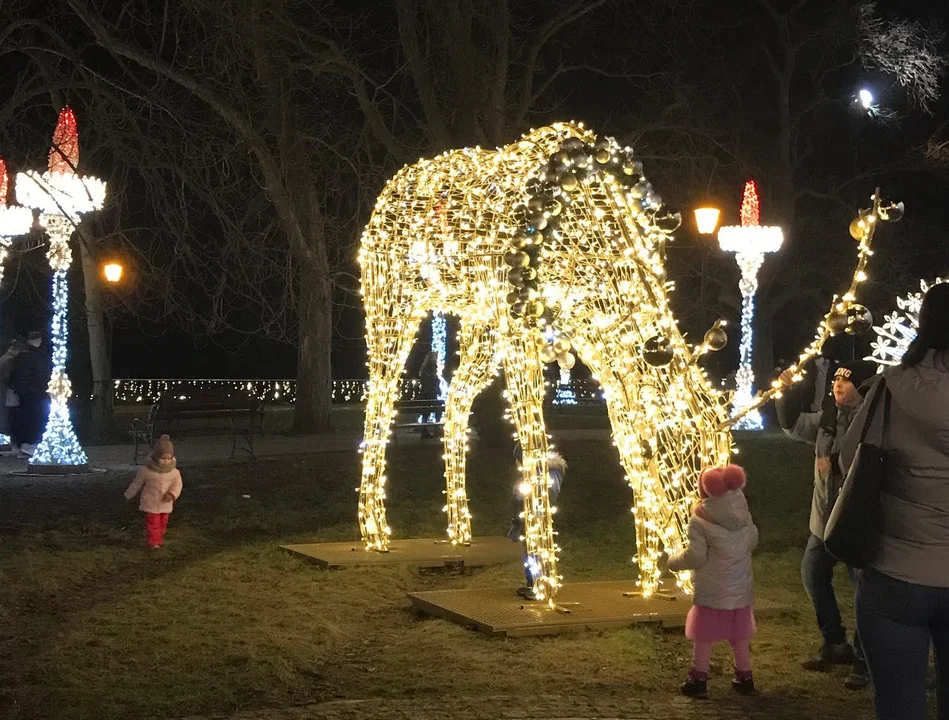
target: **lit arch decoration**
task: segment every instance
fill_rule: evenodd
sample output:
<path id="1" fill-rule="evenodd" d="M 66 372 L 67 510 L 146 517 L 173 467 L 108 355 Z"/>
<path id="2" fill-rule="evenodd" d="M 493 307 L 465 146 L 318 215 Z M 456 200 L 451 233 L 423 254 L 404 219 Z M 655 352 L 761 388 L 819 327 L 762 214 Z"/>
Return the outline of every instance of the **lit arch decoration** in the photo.
<path id="1" fill-rule="evenodd" d="M 896 298 L 897 311 L 885 316 L 883 325 L 873 327 L 877 339 L 871 345 L 873 353 L 863 359 L 877 363 L 879 368 L 898 365 L 917 334 L 919 326 L 919 314 L 924 296 L 932 286 L 949 282 L 949 276 L 937 278 L 931 282 L 920 280 L 920 291 L 908 293 Z"/>
<path id="2" fill-rule="evenodd" d="M 459 363 L 449 388 L 444 428 L 447 534 L 453 544 L 469 544 L 472 536 L 465 481 L 469 413 L 474 399 L 504 369 L 510 417 L 520 444 L 525 541 L 536 597 L 552 603 L 562 581 L 547 485 L 550 442 L 543 419 L 544 365 L 556 359 L 562 368 L 572 366 L 571 345 L 603 389 L 615 443 L 632 493 L 640 590 L 647 597 L 658 589 L 661 551 L 678 552 L 683 546 L 699 473 L 707 465 L 727 463 L 732 452 L 731 426 L 779 392 L 775 386 L 730 418 L 727 395 L 712 387 L 696 359 L 725 344 L 718 322 L 697 347 L 690 346 L 678 329 L 667 299 L 673 287 L 665 272 L 665 246 L 681 219 L 663 207 L 632 151 L 575 123 L 560 123 L 531 131 L 516 142 L 495 150 L 461 148 L 402 168 L 384 187 L 364 232 L 359 253 L 369 369 L 358 514 L 362 538 L 368 551 L 387 551 L 392 532 L 386 518 L 385 454 L 391 433 L 400 379 L 418 327 L 429 312 L 439 311 L 459 316 Z M 828 318 L 851 304 L 853 285 L 822 321 L 815 343 L 802 354 L 800 366 L 830 332 Z M 858 269 L 862 273 L 868 257 L 872 227 L 861 242 Z M 679 573 L 678 584 L 689 591 L 690 573 Z"/>

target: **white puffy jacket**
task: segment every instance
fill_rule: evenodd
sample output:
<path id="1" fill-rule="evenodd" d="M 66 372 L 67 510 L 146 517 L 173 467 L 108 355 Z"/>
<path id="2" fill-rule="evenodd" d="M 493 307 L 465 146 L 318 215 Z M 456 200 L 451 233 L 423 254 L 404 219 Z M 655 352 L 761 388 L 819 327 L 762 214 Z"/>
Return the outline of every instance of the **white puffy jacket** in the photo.
<path id="1" fill-rule="evenodd" d="M 695 605 L 709 608 L 730 610 L 742 608 L 753 604 L 752 552 L 758 545 L 758 531 L 752 520 L 744 494 L 740 489 L 726 492 L 721 496 L 705 498 L 693 514 L 688 527 L 688 548 L 669 559 L 668 569 L 676 571 L 694 570 Z"/>

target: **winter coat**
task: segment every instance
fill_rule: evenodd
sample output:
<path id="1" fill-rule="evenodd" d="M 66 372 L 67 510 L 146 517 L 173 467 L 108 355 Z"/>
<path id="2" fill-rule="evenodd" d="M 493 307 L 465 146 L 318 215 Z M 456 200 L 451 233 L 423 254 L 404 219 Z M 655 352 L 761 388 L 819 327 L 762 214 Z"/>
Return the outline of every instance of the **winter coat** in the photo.
<path id="1" fill-rule="evenodd" d="M 758 543 L 758 531 L 752 520 L 744 494 L 741 490 L 731 490 L 717 497 L 706 498 L 695 511 L 688 525 L 688 547 L 682 552 L 670 558 L 668 564 L 669 569 L 675 571 L 694 570 L 694 605 L 708 608 L 730 610 L 745 608 L 753 603 L 752 553 Z"/>
<path id="2" fill-rule="evenodd" d="M 29 395 L 44 395 L 47 391 L 51 369 L 49 357 L 44 346 L 34 348 L 30 346 L 16 356 L 11 385 L 13 390 L 20 396 Z"/>
<path id="3" fill-rule="evenodd" d="M 906 582 L 937 587 L 949 587 L 949 356 L 939 360 L 931 350 L 919 364 L 912 368 L 892 367 L 883 374 L 892 396 L 889 422 L 882 444 L 886 457 L 886 472 L 882 497 L 883 507 L 882 550 L 872 567 L 884 574 Z M 843 441 L 840 460 L 844 468 L 850 468 L 869 408 L 867 401 Z M 880 443 L 883 405 L 880 401 L 866 441 Z M 876 393 L 880 387 L 877 380 L 869 392 Z"/>
<path id="4" fill-rule="evenodd" d="M 844 478 L 839 465 L 840 444 L 861 406 L 836 408 L 836 419 L 829 424 L 821 422 L 824 412 L 800 412 L 798 399 L 793 392 L 776 400 L 777 417 L 786 434 L 795 439 L 815 445 L 815 461 L 813 473 L 814 488 L 812 496 L 809 529 L 812 534 L 823 540 L 825 526 L 840 490 Z M 826 457 L 830 459 L 830 472 L 821 472 L 816 459 Z"/>
<path id="5" fill-rule="evenodd" d="M 134 479 L 125 493 L 125 498 L 129 501 L 141 492 L 139 507 L 142 512 L 153 513 L 171 513 L 173 509 L 173 501 L 163 501 L 164 495 L 170 491 L 176 500 L 182 492 L 182 480 L 179 470 L 174 467 L 165 472 L 160 472 L 148 466 L 142 466 Z"/>

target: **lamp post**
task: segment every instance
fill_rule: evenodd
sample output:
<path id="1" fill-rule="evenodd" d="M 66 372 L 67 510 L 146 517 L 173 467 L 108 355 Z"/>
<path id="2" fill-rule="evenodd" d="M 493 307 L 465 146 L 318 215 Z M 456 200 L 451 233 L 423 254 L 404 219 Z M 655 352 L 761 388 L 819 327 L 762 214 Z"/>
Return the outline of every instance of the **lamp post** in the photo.
<path id="1" fill-rule="evenodd" d="M 760 211 L 757 190 L 754 181 L 748 181 L 745 185 L 741 210 L 741 226 L 723 226 L 718 235 L 720 246 L 725 252 L 734 252 L 741 272 L 740 289 L 742 295 L 740 363 L 736 378 L 736 391 L 733 402 L 733 412 L 737 412 L 751 404 L 754 393 L 753 348 L 753 334 L 754 300 L 758 285 L 757 275 L 766 254 L 776 252 L 783 244 L 783 233 L 780 227 L 760 226 Z M 735 425 L 735 429 L 758 430 L 763 428 L 760 413 L 755 409 L 748 413 Z"/>
<path id="2" fill-rule="evenodd" d="M 29 208 L 18 206 L 7 206 L 8 184 L 8 176 L 5 162 L 0 157 L 0 282 L 2 282 L 5 261 L 9 253 L 9 248 L 14 237 L 25 234 L 29 231 L 33 223 L 33 213 Z M 0 446 L 8 446 L 12 440 L 6 434 L 0 434 Z M 5 403 L 5 398 L 0 397 L 0 403 Z"/>
<path id="3" fill-rule="evenodd" d="M 693 210 L 699 235 L 714 235 L 718 227 L 720 216 L 720 209 L 709 206 L 703 206 Z M 708 249 L 703 243 L 702 250 L 700 296 L 700 328 L 706 329 L 706 304 L 705 300 L 707 271 Z"/>
<path id="4" fill-rule="evenodd" d="M 53 316 L 51 325 L 52 371 L 48 387 L 51 403 L 48 420 L 41 440 L 29 462 L 32 469 L 49 473 L 65 472 L 86 467 L 87 457 L 75 434 L 69 414 L 67 402 L 72 393 L 70 381 L 65 371 L 68 335 L 68 270 L 73 260 L 69 240 L 82 215 L 102 208 L 106 193 L 106 184 L 95 177 L 80 178 L 77 172 L 79 157 L 78 133 L 75 116 L 71 108 L 65 107 L 60 114 L 49 155 L 48 170 L 41 174 L 33 171 L 17 174 L 17 199 L 23 205 L 40 210 L 39 223 L 49 234 L 50 246 L 47 254 L 53 274 L 52 290 Z"/>

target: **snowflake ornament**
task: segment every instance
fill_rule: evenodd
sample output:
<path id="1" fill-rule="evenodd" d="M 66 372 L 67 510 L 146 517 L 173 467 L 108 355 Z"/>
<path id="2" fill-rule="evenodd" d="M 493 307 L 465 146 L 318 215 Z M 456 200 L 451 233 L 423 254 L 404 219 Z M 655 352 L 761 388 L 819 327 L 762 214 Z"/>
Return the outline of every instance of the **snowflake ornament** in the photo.
<path id="1" fill-rule="evenodd" d="M 871 343 L 872 353 L 865 360 L 876 362 L 879 368 L 898 365 L 909 346 L 916 336 L 919 324 L 919 314 L 924 296 L 930 288 L 936 285 L 949 282 L 949 277 L 941 277 L 929 283 L 925 280 L 920 281 L 921 291 L 908 294 L 897 298 L 898 310 L 884 317 L 885 321 L 882 326 L 873 326 L 878 340 Z"/>

